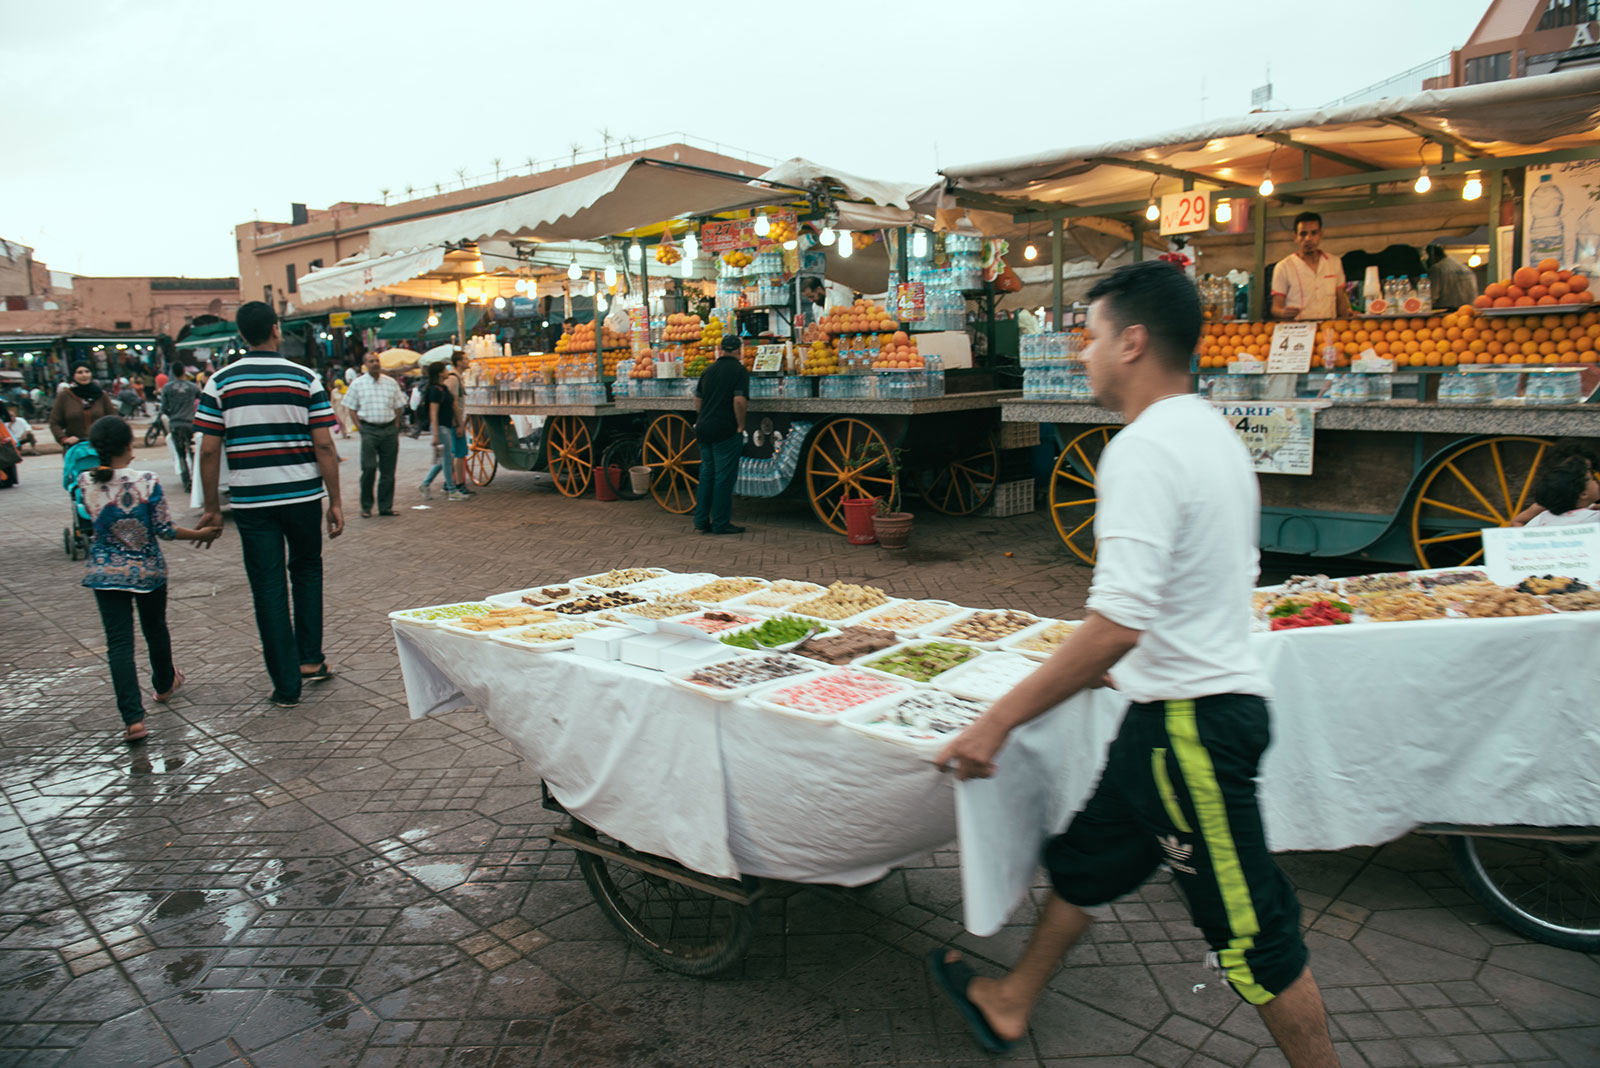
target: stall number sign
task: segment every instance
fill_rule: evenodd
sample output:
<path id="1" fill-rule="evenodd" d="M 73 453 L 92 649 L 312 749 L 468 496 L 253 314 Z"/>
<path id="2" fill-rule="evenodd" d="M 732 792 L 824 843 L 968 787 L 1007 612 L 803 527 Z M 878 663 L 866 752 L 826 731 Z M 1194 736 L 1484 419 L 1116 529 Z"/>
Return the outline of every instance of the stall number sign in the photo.
<path id="1" fill-rule="evenodd" d="M 1164 235 L 1206 231 L 1210 228 L 1210 195 L 1205 191 L 1186 191 L 1179 193 L 1166 194 L 1161 197 L 1160 208 L 1159 233 Z"/>
<path id="2" fill-rule="evenodd" d="M 1485 554 L 1485 568 L 1492 580 L 1501 585 L 1514 586 L 1530 576 L 1558 575 L 1574 577 L 1591 584 L 1600 581 L 1600 517 L 1595 524 L 1556 526 L 1490 528 L 1482 531 Z"/>
<path id="3" fill-rule="evenodd" d="M 1248 450 L 1255 470 L 1259 473 L 1298 475 L 1312 475 L 1314 435 L 1314 409 L 1308 406 L 1243 402 L 1239 403 L 1219 403 L 1215 405 L 1233 427 Z"/>
<path id="4" fill-rule="evenodd" d="M 783 344 L 757 345 L 753 366 L 754 372 L 769 373 L 782 372 L 788 347 Z"/>
<path id="5" fill-rule="evenodd" d="M 1281 322 L 1275 325 L 1267 362 L 1267 374 L 1301 374 L 1309 372 L 1315 338 L 1317 323 L 1309 322 Z"/>

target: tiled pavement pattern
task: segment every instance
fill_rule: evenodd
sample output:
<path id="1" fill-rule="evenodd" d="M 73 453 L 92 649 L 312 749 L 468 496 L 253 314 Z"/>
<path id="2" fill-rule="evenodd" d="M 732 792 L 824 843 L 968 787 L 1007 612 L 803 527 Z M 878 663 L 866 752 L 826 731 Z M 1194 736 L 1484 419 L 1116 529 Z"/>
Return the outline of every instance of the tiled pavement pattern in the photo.
<path id="1" fill-rule="evenodd" d="M 651 504 L 562 500 L 522 473 L 504 473 L 474 501 L 411 511 L 426 446 L 403 439 L 400 518 L 364 520 L 351 516 L 349 534 L 328 549 L 328 653 L 339 675 L 290 712 L 269 707 L 235 535 L 208 552 L 173 546 L 171 624 L 188 687 L 172 708 L 153 711 L 149 745 L 129 751 L 118 740 L 96 611 L 59 542 L 66 509 L 55 456 L 25 462 L 22 487 L 0 497 L 0 1055 L 0 1065 L 319 1066 L 843 1065 L 988 1064 L 924 977 L 921 953 L 946 939 L 991 962 L 1011 960 L 1032 910 L 993 940 L 962 935 L 954 853 L 939 851 L 865 889 L 783 888 L 764 904 L 756 942 L 736 976 L 705 982 L 662 971 L 631 952 L 591 902 L 569 852 L 543 839 L 554 819 L 536 804 L 537 786 L 498 735 L 470 711 L 409 723 L 385 611 L 639 562 L 767 575 L 876 580 L 898 592 L 1061 613 L 1081 605 L 1088 573 L 1068 561 L 1039 516 L 1003 520 L 919 518 L 914 550 L 898 556 L 822 533 L 799 505 L 738 506 L 753 532 L 738 538 L 701 538 Z M 1495 924 L 1463 893 L 1441 848 L 1416 836 L 1376 849 L 1288 856 L 1345 1066 L 1510 1064 L 1591 1068 L 1600 1063 L 1600 959 L 1531 944 Z M 1030 1035 L 1007 1062 L 1092 1068 L 1283 1064 L 1255 1015 L 1201 966 L 1202 950 L 1169 883 L 1157 882 L 1111 909 L 1050 986 Z"/>

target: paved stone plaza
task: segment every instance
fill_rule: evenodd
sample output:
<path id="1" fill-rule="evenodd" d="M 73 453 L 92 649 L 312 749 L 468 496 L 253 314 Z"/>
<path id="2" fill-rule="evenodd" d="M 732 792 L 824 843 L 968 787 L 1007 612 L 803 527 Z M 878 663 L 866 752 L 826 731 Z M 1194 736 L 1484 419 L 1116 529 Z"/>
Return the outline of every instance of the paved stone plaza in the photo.
<path id="1" fill-rule="evenodd" d="M 187 686 L 171 708 L 152 705 L 148 745 L 122 746 L 94 603 L 60 544 L 67 511 L 58 455 L 26 460 L 20 488 L 0 497 L 0 1065 L 493 1067 L 990 1064 L 924 976 L 923 952 L 951 940 L 991 968 L 1019 950 L 1031 907 L 992 940 L 962 935 L 955 852 L 941 850 L 867 888 L 781 888 L 763 903 L 759 931 L 742 969 L 722 980 L 687 979 L 641 960 L 594 906 L 569 852 L 543 838 L 556 823 L 512 749 L 474 712 L 409 721 L 386 612 L 637 563 L 789 578 L 873 580 L 899 594 L 1076 614 L 1089 573 L 1071 561 L 1040 515 L 1002 520 L 919 517 L 911 551 L 896 555 L 825 533 L 800 503 L 737 505 L 744 537 L 702 538 L 649 502 L 570 501 L 507 471 L 473 501 L 412 511 L 427 445 L 402 438 L 399 518 L 359 519 L 355 504 L 356 442 L 342 442 L 349 530 L 326 551 L 328 654 L 337 675 L 292 711 L 270 706 L 235 533 L 209 551 L 171 544 L 171 627 Z M 1443 849 L 1414 836 L 1385 846 L 1281 858 L 1300 890 L 1313 956 L 1344 1065 L 1600 1066 L 1600 959 L 1530 943 L 1493 922 L 1462 890 Z M 1159 882 L 1112 908 L 1051 984 L 1029 1037 L 1004 1062 L 1081 1068 L 1282 1065 L 1261 1024 L 1201 963 L 1204 953 L 1170 883 Z M 164 452 L 151 449 L 151 467 L 169 476 Z"/>

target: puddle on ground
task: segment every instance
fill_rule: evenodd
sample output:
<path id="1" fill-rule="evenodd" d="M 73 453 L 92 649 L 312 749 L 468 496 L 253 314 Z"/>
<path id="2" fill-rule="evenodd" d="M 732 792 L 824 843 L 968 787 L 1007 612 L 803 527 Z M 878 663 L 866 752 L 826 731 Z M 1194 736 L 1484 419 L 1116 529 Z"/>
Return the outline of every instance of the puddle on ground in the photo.
<path id="1" fill-rule="evenodd" d="M 204 968 L 207 958 L 206 954 L 192 951 L 166 964 L 163 969 L 163 976 L 172 987 L 180 989 L 186 988 L 190 980 Z"/>

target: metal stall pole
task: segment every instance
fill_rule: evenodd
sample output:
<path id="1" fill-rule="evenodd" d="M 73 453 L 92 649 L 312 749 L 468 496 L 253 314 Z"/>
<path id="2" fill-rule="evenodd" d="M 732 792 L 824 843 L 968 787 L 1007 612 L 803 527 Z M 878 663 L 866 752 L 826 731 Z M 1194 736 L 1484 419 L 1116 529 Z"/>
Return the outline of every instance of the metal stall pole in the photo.
<path id="1" fill-rule="evenodd" d="M 1254 262 L 1252 274 L 1250 298 L 1250 320 L 1259 323 L 1264 317 L 1264 298 L 1268 283 L 1264 281 L 1266 245 L 1267 201 L 1263 199 L 1252 203 L 1252 218 L 1254 253 Z"/>
<path id="2" fill-rule="evenodd" d="M 1057 218 L 1056 224 L 1050 233 L 1052 262 L 1052 292 L 1053 312 L 1052 329 L 1059 333 L 1065 329 L 1063 321 L 1064 273 L 1063 259 L 1064 255 L 1064 235 L 1065 221 Z"/>
<path id="3" fill-rule="evenodd" d="M 1493 280 L 1508 276 L 1510 272 L 1508 267 L 1503 270 L 1499 260 L 1499 230 L 1505 175 L 1503 171 L 1489 171 L 1488 222 L 1487 234 L 1488 238 L 1487 277 Z"/>

